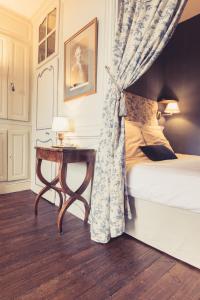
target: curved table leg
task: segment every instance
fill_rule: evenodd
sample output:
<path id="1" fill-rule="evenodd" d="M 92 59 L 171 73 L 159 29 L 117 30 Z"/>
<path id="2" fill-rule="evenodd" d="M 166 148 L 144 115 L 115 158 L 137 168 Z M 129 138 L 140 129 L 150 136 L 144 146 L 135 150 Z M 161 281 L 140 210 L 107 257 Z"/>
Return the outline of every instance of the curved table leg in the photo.
<path id="1" fill-rule="evenodd" d="M 41 172 L 42 159 L 37 159 L 36 168 L 36 173 L 38 177 L 43 184 L 45 184 L 45 187 L 40 191 L 35 200 L 35 205 L 34 209 L 36 217 L 37 216 L 38 212 L 38 205 L 41 198 L 48 190 L 52 189 L 56 191 L 59 195 L 60 202 L 59 205 L 59 211 L 60 211 L 63 204 L 63 197 L 61 192 L 59 188 L 56 187 L 56 185 L 59 181 L 59 177 L 57 175 L 55 179 L 50 182 L 47 181 L 43 176 Z"/>
<path id="2" fill-rule="evenodd" d="M 62 231 L 62 223 L 64 215 L 66 211 L 69 207 L 75 200 L 75 198 L 74 197 L 70 197 L 67 201 L 65 201 L 64 205 L 62 207 L 60 212 L 58 216 L 57 222 L 58 230 L 61 234 Z"/>
<path id="3" fill-rule="evenodd" d="M 35 204 L 34 209 L 36 217 L 38 213 L 38 208 L 39 200 L 41 199 L 42 195 L 46 193 L 50 188 L 50 187 L 45 186 L 39 193 L 36 198 L 35 200 Z"/>
<path id="4" fill-rule="evenodd" d="M 58 210 L 59 211 L 60 211 L 63 205 L 63 198 L 62 193 L 57 190 L 56 190 L 59 195 L 60 199 Z"/>
<path id="5" fill-rule="evenodd" d="M 70 196 L 70 198 L 64 203 L 62 208 L 59 213 L 57 221 L 58 229 L 61 234 L 62 230 L 62 223 L 65 212 L 74 201 L 79 200 L 84 204 L 85 210 L 84 223 L 87 223 L 90 211 L 90 207 L 88 203 L 85 198 L 80 195 L 85 191 L 89 184 L 92 178 L 94 170 L 94 163 L 92 162 L 87 162 L 87 169 L 85 178 L 83 182 L 79 188 L 74 192 L 69 188 L 66 182 L 67 174 L 67 163 L 63 163 L 60 167 L 59 172 L 59 181 L 61 185 L 61 187 L 64 193 Z"/>

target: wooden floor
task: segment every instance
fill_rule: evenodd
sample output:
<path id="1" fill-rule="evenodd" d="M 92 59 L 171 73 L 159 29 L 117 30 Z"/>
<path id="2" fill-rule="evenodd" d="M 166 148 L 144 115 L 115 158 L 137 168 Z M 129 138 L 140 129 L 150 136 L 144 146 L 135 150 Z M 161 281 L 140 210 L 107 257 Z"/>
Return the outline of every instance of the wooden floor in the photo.
<path id="1" fill-rule="evenodd" d="M 35 195 L 29 191 L 6 195 L 0 195 L 0 300 L 19 299 L 36 300 L 45 299 L 61 299 L 65 300 L 78 299 L 88 300 L 109 299 L 143 299 L 148 300 L 152 299 L 159 300 L 171 299 L 190 300 L 200 299 L 200 272 L 161 253 L 125 235 L 105 245 L 101 245 L 90 241 L 89 227 L 83 225 L 82 221 L 66 213 L 64 224 L 64 234 L 59 236 L 55 224 L 57 209 L 45 201 L 41 201 L 39 208 L 39 214 L 37 220 L 33 214 L 33 204 Z"/>

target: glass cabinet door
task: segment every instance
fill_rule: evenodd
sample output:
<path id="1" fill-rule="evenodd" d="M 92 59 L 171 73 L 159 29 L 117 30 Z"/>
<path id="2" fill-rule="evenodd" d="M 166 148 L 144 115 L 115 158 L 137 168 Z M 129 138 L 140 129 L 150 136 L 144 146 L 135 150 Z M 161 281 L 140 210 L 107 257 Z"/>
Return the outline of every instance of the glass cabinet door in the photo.
<path id="1" fill-rule="evenodd" d="M 55 53 L 56 45 L 56 20 L 57 16 L 56 15 L 57 11 L 55 7 L 48 15 L 47 15 L 39 26 L 38 35 L 38 64 L 39 64 L 44 61 L 54 53 Z"/>
<path id="2" fill-rule="evenodd" d="M 55 33 L 54 31 L 47 39 L 47 57 L 54 53 L 55 51 L 55 36 L 56 38 Z"/>
<path id="3" fill-rule="evenodd" d="M 38 63 L 39 63 L 45 60 L 46 54 L 45 56 L 46 50 L 46 41 L 44 41 L 39 45 L 38 52 Z"/>
<path id="4" fill-rule="evenodd" d="M 39 27 L 39 42 L 40 42 L 45 38 L 46 34 L 46 24 L 47 22 L 46 17 Z"/>
<path id="5" fill-rule="evenodd" d="M 49 13 L 47 19 L 47 34 L 48 34 L 56 28 L 56 9 L 55 9 Z"/>

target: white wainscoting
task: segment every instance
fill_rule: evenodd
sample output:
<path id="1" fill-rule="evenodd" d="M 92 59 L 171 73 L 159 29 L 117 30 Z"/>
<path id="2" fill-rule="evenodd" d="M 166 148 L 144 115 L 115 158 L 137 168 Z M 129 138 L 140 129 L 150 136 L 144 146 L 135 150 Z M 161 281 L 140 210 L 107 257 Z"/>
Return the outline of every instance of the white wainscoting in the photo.
<path id="1" fill-rule="evenodd" d="M 30 190 L 31 184 L 30 179 L 22 181 L 5 182 L 1 182 L 0 185 L 0 194 L 4 194 L 17 192 L 26 190 Z"/>

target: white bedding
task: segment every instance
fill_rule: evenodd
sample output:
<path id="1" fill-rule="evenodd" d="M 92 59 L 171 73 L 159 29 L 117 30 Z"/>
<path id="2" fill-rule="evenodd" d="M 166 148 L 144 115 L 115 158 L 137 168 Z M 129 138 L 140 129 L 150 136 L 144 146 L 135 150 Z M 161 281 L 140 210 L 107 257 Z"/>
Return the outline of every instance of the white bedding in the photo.
<path id="1" fill-rule="evenodd" d="M 184 155 L 179 155 L 179 159 L 155 162 L 151 161 L 144 162 L 144 161 L 135 163 L 132 167 L 129 166 L 127 174 L 127 180 L 128 194 L 134 197 L 171 206 L 194 211 L 200 213 L 200 156 Z"/>

